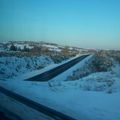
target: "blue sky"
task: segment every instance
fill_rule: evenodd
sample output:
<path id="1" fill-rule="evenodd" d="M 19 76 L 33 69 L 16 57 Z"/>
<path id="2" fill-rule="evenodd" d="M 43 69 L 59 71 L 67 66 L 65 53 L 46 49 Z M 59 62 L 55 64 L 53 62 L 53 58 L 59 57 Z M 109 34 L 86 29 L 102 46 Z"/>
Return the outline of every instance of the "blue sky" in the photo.
<path id="1" fill-rule="evenodd" d="M 82 47 L 93 48 L 116 49 L 120 49 L 120 0 L 0 0 L 0 40 L 34 40 L 52 42 L 60 44 L 71 45 Z"/>

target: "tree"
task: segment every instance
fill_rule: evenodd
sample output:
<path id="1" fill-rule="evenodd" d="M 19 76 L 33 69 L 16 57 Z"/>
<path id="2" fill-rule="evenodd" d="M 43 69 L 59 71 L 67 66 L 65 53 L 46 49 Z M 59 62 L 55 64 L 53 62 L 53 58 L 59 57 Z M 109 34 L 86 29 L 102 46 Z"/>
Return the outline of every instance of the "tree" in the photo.
<path id="1" fill-rule="evenodd" d="M 94 57 L 93 62 L 92 60 L 94 67 L 95 67 L 97 71 L 101 72 L 102 71 L 107 71 L 112 67 L 113 63 L 111 58 L 109 56 L 108 58 L 107 52 L 103 50 L 104 51 L 101 51 L 97 52 L 95 56 Z"/>
<path id="2" fill-rule="evenodd" d="M 13 43 L 10 47 L 10 51 L 17 51 L 17 48 Z"/>
<path id="3" fill-rule="evenodd" d="M 24 52 L 29 52 L 29 48 L 26 47 L 26 44 L 23 49 Z"/>
<path id="4" fill-rule="evenodd" d="M 62 54 L 66 56 L 70 54 L 69 51 L 69 47 L 67 46 L 63 48 L 61 52 L 62 52 Z"/>

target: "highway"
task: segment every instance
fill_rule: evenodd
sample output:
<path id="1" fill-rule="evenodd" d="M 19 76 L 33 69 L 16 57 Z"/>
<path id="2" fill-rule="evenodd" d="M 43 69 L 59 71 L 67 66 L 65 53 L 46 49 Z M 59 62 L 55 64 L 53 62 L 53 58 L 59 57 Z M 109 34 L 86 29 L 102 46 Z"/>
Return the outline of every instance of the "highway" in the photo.
<path id="1" fill-rule="evenodd" d="M 88 56 L 90 55 L 82 55 L 84 56 L 80 56 L 72 60 L 57 67 L 45 72 L 40 74 L 24 80 L 27 81 L 38 81 L 43 82 L 41 81 L 45 82 L 43 81 L 48 81 L 53 78 L 65 71 L 79 62 Z"/>
<path id="2" fill-rule="evenodd" d="M 21 103 L 39 112 L 45 114 L 45 115 L 50 117 L 54 119 L 55 120 L 75 120 L 75 119 L 67 115 L 65 115 L 65 114 L 50 108 L 43 105 L 27 98 L 23 96 L 16 93 L 12 92 L 5 88 L 0 86 L 0 92 L 6 95 L 7 96 L 8 96 Z M 30 113 L 25 113 L 28 114 Z"/>
<path id="3" fill-rule="evenodd" d="M 15 114 L 11 111 L 8 110 L 1 106 L 0 107 L 0 120 L 23 120 L 20 118 L 21 117 Z"/>

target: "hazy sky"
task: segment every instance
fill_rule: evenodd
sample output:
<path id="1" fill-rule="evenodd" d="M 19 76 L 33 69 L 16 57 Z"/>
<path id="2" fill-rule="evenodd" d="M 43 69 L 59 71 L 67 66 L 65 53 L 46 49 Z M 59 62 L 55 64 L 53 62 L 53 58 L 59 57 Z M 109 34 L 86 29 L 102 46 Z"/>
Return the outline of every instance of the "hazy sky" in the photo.
<path id="1" fill-rule="evenodd" d="M 72 45 L 81 47 L 94 48 L 102 48 L 119 49 L 120 47 L 120 0 L 0 0 L 0 40 L 35 40 L 52 42 L 60 44 Z"/>

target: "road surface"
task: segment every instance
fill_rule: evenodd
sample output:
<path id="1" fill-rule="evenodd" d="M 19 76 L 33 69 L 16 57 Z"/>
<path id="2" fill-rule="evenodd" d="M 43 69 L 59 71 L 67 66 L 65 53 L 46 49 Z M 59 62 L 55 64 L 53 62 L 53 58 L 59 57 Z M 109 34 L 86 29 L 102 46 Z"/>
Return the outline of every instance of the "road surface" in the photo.
<path id="1" fill-rule="evenodd" d="M 7 96 L 8 96 L 21 103 L 39 112 L 44 114 L 45 115 L 50 117 L 54 119 L 55 120 L 75 120 L 75 119 L 67 115 L 65 115 L 65 114 L 50 108 L 43 105 L 27 98 L 23 96 L 10 91 L 9 90 L 5 88 L 0 86 L 0 92 L 6 95 Z M 30 113 L 25 113 L 28 114 Z"/>
<path id="2" fill-rule="evenodd" d="M 0 120 L 23 120 L 19 117 L 21 116 L 18 116 L 12 112 L 6 109 L 1 106 L 0 107 Z"/>
<path id="3" fill-rule="evenodd" d="M 24 80 L 29 81 L 40 81 L 40 82 L 44 81 L 48 81 L 53 78 L 60 74 L 61 73 L 65 71 L 79 62 L 88 56 L 90 55 L 84 55 L 79 57 L 78 57 L 72 60 L 57 67 L 45 72 L 30 78 Z"/>

